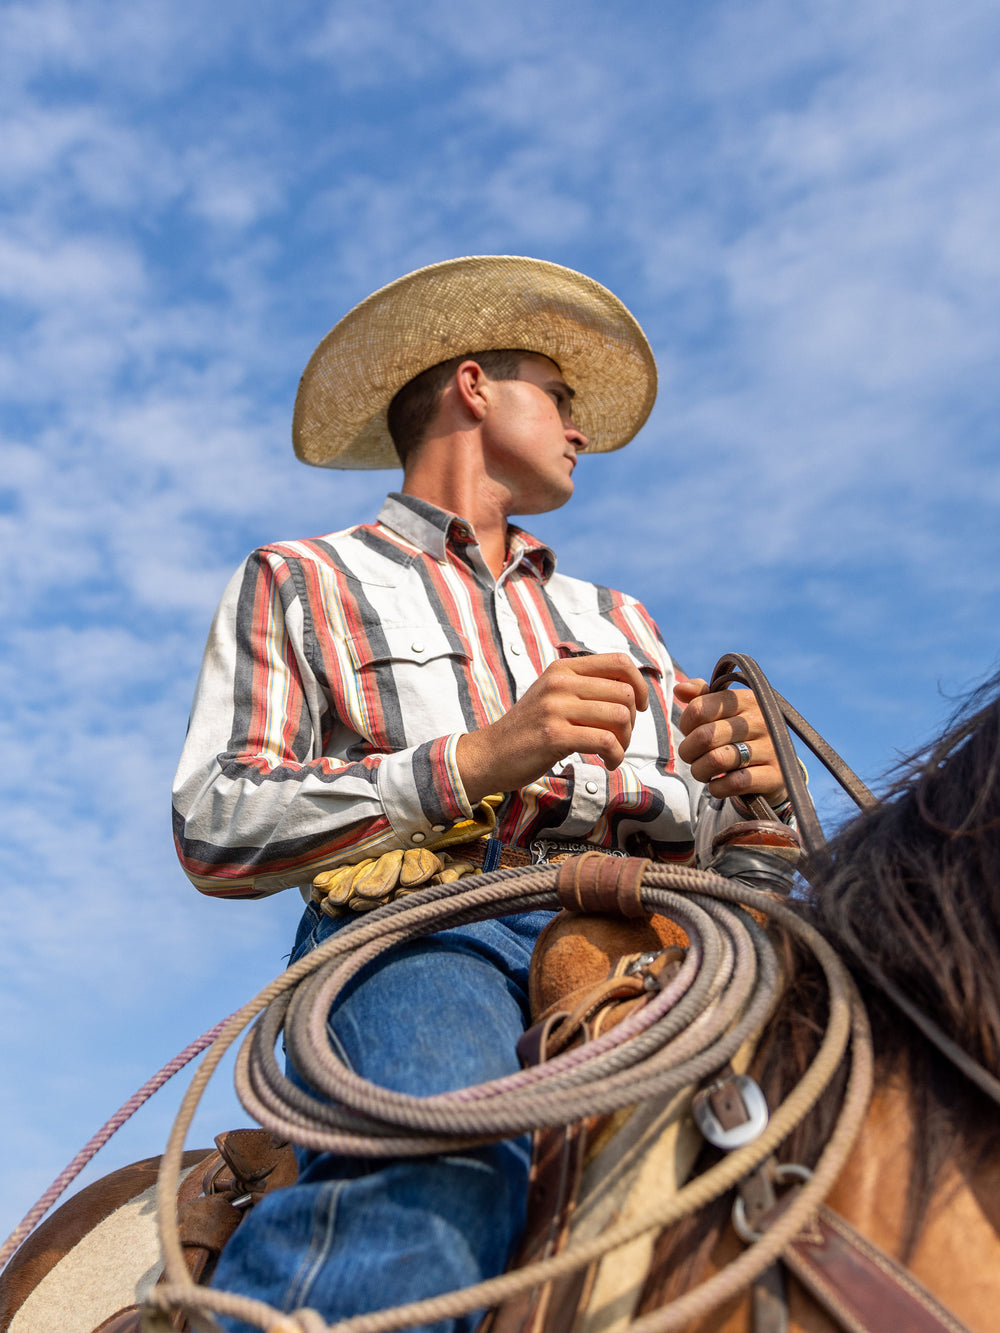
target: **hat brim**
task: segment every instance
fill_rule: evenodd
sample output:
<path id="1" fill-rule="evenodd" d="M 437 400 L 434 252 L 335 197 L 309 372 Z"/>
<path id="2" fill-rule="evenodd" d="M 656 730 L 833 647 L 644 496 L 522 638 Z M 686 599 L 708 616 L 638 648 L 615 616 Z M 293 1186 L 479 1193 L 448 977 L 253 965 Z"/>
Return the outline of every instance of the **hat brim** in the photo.
<path id="1" fill-rule="evenodd" d="M 347 469 L 393 468 L 400 465 L 385 422 L 387 409 L 396 392 L 423 370 L 465 353 L 506 348 L 526 349 L 553 359 L 576 392 L 573 419 L 590 440 L 588 452 L 607 452 L 624 446 L 645 423 L 656 397 L 657 375 L 653 354 L 639 324 L 618 298 L 587 276 L 550 262 L 515 256 L 477 256 L 454 259 L 416 270 L 374 293 L 348 313 L 317 346 L 300 381 L 293 419 L 293 444 L 299 459 L 316 466 Z"/>

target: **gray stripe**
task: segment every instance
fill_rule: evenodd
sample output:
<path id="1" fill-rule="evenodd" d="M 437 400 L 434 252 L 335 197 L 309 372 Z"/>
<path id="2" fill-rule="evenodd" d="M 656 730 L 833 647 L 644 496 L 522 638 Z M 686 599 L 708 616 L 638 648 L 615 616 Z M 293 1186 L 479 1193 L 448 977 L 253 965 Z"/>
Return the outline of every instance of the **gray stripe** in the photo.
<path id="1" fill-rule="evenodd" d="M 258 586 L 263 583 L 262 572 L 266 563 L 262 552 L 253 552 L 246 562 L 244 576 L 240 587 L 235 620 L 236 654 L 233 682 L 233 721 L 228 744 L 228 751 L 238 752 L 247 749 L 249 726 L 253 710 L 253 665 L 255 658 L 252 645 L 252 627 Z"/>
<path id="2" fill-rule="evenodd" d="M 448 642 L 458 655 L 451 658 L 452 669 L 458 693 L 465 729 L 469 731 L 477 729 L 479 725 L 470 689 L 469 668 L 465 654 L 467 650 L 475 654 L 478 650 L 478 645 L 465 645 L 460 635 L 448 621 L 440 598 L 433 584 L 426 563 L 421 561 L 417 567 L 427 600 L 435 619 L 445 633 Z"/>

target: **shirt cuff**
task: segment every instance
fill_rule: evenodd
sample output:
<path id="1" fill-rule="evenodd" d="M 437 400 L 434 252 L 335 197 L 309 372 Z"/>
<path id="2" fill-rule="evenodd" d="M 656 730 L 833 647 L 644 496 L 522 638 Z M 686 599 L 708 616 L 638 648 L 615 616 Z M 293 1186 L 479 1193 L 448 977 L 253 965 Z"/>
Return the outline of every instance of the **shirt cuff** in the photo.
<path id="1" fill-rule="evenodd" d="M 417 846 L 444 832 L 459 820 L 474 817 L 457 765 L 457 747 L 461 732 L 425 743 L 412 749 L 385 755 L 379 763 L 377 780 L 380 801 L 396 836 L 404 847 Z"/>
<path id="2" fill-rule="evenodd" d="M 606 811 L 609 799 L 609 772 L 604 766 L 588 764 L 580 760 L 565 764 L 559 776 L 566 778 L 571 777 L 573 781 L 569 810 L 564 820 L 558 825 L 545 831 L 566 839 L 584 839 L 595 827 Z"/>

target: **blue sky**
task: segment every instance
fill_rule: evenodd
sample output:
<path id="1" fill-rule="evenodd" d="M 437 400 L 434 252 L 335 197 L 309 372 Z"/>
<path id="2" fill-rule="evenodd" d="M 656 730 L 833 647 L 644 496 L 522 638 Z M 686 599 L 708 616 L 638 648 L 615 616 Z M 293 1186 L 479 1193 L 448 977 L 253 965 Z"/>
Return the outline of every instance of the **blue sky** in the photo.
<path id="1" fill-rule="evenodd" d="M 621 295 L 646 328 L 661 368 L 661 398 L 643 435 L 624 452 L 581 465 L 572 506 L 530 525 L 556 546 L 563 570 L 622 587 L 646 600 L 686 669 L 704 674 L 724 650 L 748 651 L 869 781 L 941 723 L 955 693 L 986 673 L 998 658 L 998 277 L 1000 273 L 1000 11 L 990 2 L 721 0 L 620 4 L 378 2 L 7 1 L 0 8 L 0 278 L 5 630 L 0 666 L 5 813 L 0 841 L 0 983 L 4 1018 L 0 1117 L 10 1162 L 0 1220 L 4 1234 L 85 1138 L 154 1068 L 279 971 L 299 908 L 288 894 L 260 903 L 212 903 L 190 888 L 173 859 L 167 799 L 208 621 L 231 569 L 259 542 L 328 532 L 371 517 L 398 475 L 307 471 L 290 453 L 289 426 L 296 381 L 314 345 L 342 313 L 376 287 L 422 264 L 466 253 L 527 253 L 582 269 Z M 103 1158 L 102 1169 L 160 1151 L 174 1102 L 164 1097 Z M 197 1128 L 200 1143 L 241 1116 L 222 1087 Z"/>

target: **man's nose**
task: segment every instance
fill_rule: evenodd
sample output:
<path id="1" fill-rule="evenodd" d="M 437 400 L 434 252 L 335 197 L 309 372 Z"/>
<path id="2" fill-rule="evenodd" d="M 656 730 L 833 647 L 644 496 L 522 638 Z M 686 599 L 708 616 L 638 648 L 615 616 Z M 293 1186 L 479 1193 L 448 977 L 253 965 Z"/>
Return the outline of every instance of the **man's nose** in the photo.
<path id="1" fill-rule="evenodd" d="M 580 430 L 576 426 L 571 424 L 566 431 L 566 437 L 569 442 L 573 444 L 578 453 L 586 451 L 589 445 L 589 438 Z"/>

